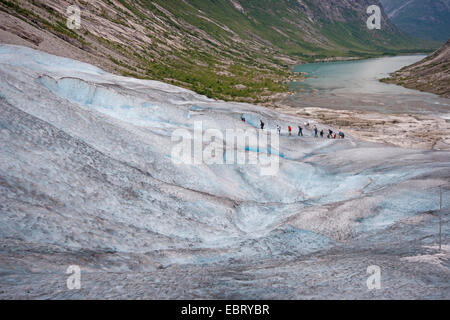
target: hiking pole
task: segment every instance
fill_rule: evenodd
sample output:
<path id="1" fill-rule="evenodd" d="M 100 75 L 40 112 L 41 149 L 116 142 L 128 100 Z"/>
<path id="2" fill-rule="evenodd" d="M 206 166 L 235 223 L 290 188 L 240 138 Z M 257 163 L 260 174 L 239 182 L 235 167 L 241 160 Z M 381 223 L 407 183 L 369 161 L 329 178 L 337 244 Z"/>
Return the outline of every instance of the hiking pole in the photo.
<path id="1" fill-rule="evenodd" d="M 442 252 L 442 186 L 440 186 L 440 206 L 439 223 L 439 251 Z"/>

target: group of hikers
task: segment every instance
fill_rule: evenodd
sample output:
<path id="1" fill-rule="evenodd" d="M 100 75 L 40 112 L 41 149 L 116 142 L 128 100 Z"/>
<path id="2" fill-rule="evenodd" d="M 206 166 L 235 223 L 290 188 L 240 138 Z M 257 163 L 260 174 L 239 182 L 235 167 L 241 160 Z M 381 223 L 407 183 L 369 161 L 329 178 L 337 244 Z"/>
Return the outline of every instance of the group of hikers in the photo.
<path id="1" fill-rule="evenodd" d="M 327 139 L 335 139 L 339 138 L 340 139 L 344 139 L 345 137 L 345 136 L 344 132 L 340 131 L 337 133 L 330 129 L 328 129 Z M 320 135 L 321 138 L 325 137 L 324 136 L 324 131 L 322 128 L 319 133 L 319 130 L 315 124 L 313 127 L 313 133 L 314 137 L 318 137 Z M 299 135 L 302 130 L 299 125 Z M 309 123 L 304 124 L 308 127 L 310 126 Z"/>
<path id="2" fill-rule="evenodd" d="M 341 131 L 337 133 L 330 129 L 328 129 L 327 139 L 343 139 L 345 138 L 345 134 Z M 323 138 L 325 133 L 323 129 L 319 130 L 315 124 L 312 128 L 314 138 L 315 137 L 319 137 Z M 298 136 L 303 136 L 303 128 L 300 124 L 298 127 Z M 264 130 L 265 124 L 261 119 L 260 121 L 260 126 L 261 130 Z M 288 128 L 289 136 L 293 135 L 292 134 L 292 128 L 289 124 Z M 281 134 L 281 128 L 278 124 L 276 127 L 279 134 L 280 136 Z M 308 121 L 306 124 L 305 122 L 305 127 L 309 129 L 310 125 Z M 245 118 L 242 115 L 241 120 L 244 122 L 246 122 Z"/>

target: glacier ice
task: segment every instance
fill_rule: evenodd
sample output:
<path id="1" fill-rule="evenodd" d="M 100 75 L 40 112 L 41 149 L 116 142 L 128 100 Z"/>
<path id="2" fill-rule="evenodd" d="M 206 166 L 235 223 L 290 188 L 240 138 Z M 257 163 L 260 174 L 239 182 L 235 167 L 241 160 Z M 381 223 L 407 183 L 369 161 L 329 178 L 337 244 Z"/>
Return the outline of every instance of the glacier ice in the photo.
<path id="1" fill-rule="evenodd" d="M 204 265 L 246 263 L 253 265 L 274 259 L 285 259 L 323 253 L 341 245 L 356 246 L 352 240 L 370 233 L 389 235 L 389 228 L 403 219 L 437 209 L 436 188 L 450 181 L 450 152 L 411 150 L 360 141 L 352 137 L 344 140 L 314 139 L 307 128 L 303 137 L 281 135 L 279 150 L 259 150 L 254 146 L 239 146 L 239 152 L 272 154 L 279 157 L 280 169 L 276 176 L 260 176 L 258 165 L 201 165 L 174 164 L 170 156 L 174 143 L 170 137 L 177 128 L 193 132 L 195 121 L 202 121 L 204 129 L 258 129 L 261 118 L 269 129 L 305 123 L 305 119 L 281 114 L 276 111 L 248 104 L 216 101 L 187 90 L 155 81 L 133 79 L 110 74 L 91 65 L 18 46 L 0 45 L 0 242 L 16 241 L 24 245 L 56 247 L 59 252 L 89 251 L 113 253 L 132 266 L 134 254 L 164 265 Z M 0 261 L 0 269 L 7 266 Z"/>

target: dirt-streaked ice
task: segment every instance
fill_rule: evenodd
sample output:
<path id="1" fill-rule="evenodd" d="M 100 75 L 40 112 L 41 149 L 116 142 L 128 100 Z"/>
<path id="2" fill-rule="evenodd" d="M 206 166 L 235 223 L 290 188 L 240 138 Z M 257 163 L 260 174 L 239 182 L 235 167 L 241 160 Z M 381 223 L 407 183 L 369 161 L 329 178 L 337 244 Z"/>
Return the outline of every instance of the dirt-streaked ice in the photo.
<path id="1" fill-rule="evenodd" d="M 304 137 L 281 135 L 280 150 L 269 151 L 279 158 L 280 168 L 276 176 L 261 176 L 258 165 L 177 165 L 171 160 L 172 133 L 179 128 L 193 133 L 195 122 L 202 121 L 203 129 L 247 129 L 259 126 L 261 118 L 269 129 L 304 124 L 304 120 L 252 105 L 211 100 L 188 90 L 155 81 L 133 79 L 110 74 L 90 65 L 18 46 L 0 45 L 0 297 L 5 298 L 387 298 L 450 298 L 448 252 L 440 255 L 441 264 L 407 257 L 436 255 L 437 225 L 436 211 L 439 207 L 438 186 L 450 184 L 450 152 L 410 150 L 359 141 L 350 137 L 340 140 L 314 138 L 307 128 Z M 372 292 L 365 287 L 366 267 L 379 264 L 385 277 L 383 290 Z M 81 291 L 69 291 L 65 286 L 65 269 L 72 264 L 80 265 L 83 274 Z M 449 190 L 444 188 L 444 207 L 449 205 Z M 443 235 L 446 240 L 450 232 L 448 224 L 444 224 Z M 251 146 L 237 151 L 250 153 L 258 151 Z"/>

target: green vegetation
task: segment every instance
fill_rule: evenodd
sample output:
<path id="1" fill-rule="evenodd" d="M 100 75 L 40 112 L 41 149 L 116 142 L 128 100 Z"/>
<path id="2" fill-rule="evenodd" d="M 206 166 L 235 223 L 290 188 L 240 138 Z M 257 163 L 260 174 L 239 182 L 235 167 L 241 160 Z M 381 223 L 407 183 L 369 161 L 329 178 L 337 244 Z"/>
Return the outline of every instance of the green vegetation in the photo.
<path id="1" fill-rule="evenodd" d="M 70 43 L 94 53 L 108 63 L 107 68 L 117 73 L 138 78 L 160 80 L 188 88 L 212 98 L 241 101 L 266 102 L 272 94 L 288 91 L 287 81 L 295 76 L 290 70 L 292 64 L 339 56 L 346 56 L 366 58 L 380 55 L 422 51 L 426 49 L 423 44 L 412 44 L 411 39 L 391 29 L 376 33 L 366 30 L 365 21 L 352 6 L 334 9 L 346 19 L 345 23 L 331 18 L 319 8 L 318 1 L 303 0 L 309 9 L 305 10 L 296 0 L 238 0 L 245 12 L 238 11 L 230 0 L 139 0 L 135 1 L 117 0 L 102 0 L 102 6 L 91 6 L 88 1 L 78 1 L 82 11 L 88 10 L 104 22 L 116 26 L 110 30 L 124 30 L 108 37 L 98 33 L 95 26 L 100 22 L 87 23 L 85 29 L 69 30 L 65 24 L 65 17 L 52 7 L 51 3 L 36 0 L 26 1 L 0 0 L 0 9 L 34 25 L 37 20 L 40 27 Z M 138 32 L 133 25 L 145 29 Z"/>
<path id="2" fill-rule="evenodd" d="M 449 2 L 448 0 L 381 0 L 381 2 L 388 14 L 391 14 L 391 20 L 403 31 L 413 36 L 436 41 L 441 43 L 449 39 L 450 35 Z"/>

